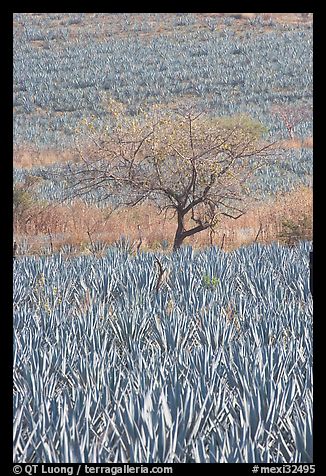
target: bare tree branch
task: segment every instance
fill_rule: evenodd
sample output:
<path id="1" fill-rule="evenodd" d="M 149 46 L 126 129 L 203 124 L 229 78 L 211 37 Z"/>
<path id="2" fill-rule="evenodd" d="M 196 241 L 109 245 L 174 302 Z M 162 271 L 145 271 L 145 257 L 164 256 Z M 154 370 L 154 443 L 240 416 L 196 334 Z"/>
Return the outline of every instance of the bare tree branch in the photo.
<path id="1" fill-rule="evenodd" d="M 263 142 L 260 138 L 261 125 L 250 118 L 213 119 L 202 113 L 196 114 L 188 110 L 187 112 L 161 116 L 163 120 L 148 120 L 142 117 L 139 122 L 133 120 L 133 126 L 117 129 L 102 141 L 96 137 L 84 150 L 78 149 L 80 161 L 79 167 L 71 168 L 69 172 L 71 183 L 67 188 L 69 198 L 83 196 L 94 190 L 105 191 L 107 198 L 111 193 L 120 205 L 134 206 L 145 200 L 149 200 L 156 204 L 158 209 L 166 214 L 170 210 L 176 215 L 177 221 L 174 250 L 180 246 L 185 238 L 209 228 L 213 230 L 220 214 L 237 220 L 246 211 L 242 201 L 246 193 L 244 186 L 256 170 L 266 164 L 266 160 L 276 143 Z M 196 224 L 193 228 L 186 230 L 185 221 L 189 215 Z"/>

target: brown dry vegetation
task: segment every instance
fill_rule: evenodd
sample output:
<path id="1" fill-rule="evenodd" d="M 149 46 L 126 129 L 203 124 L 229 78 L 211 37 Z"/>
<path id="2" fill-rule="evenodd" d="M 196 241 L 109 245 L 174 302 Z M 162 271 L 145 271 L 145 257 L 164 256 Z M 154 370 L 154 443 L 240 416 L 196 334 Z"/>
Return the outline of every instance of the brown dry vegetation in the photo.
<path id="1" fill-rule="evenodd" d="M 305 22 L 308 20 L 312 21 L 312 13 L 309 13 L 307 17 L 302 15 L 302 13 L 225 13 L 221 14 L 216 14 L 214 15 L 227 16 L 232 16 L 236 18 L 239 16 L 238 20 L 248 19 L 252 19 L 259 15 L 266 21 L 272 19 L 281 23 L 287 24 L 300 23 Z"/>
<path id="2" fill-rule="evenodd" d="M 295 138 L 293 139 L 288 139 L 279 141 L 278 146 L 281 150 L 282 148 L 289 149 L 312 148 L 313 148 L 313 139 L 312 137 L 309 137 L 302 139 Z"/>
<path id="3" fill-rule="evenodd" d="M 35 167 L 42 166 L 52 165 L 56 163 L 63 163 L 75 160 L 76 154 L 77 153 L 72 150 L 59 151 L 55 149 L 39 149 L 35 147 L 29 146 L 31 147 L 24 146 L 22 147 L 15 147 L 13 158 L 13 164 L 15 168 L 27 168 L 27 169 Z"/>
<path id="4" fill-rule="evenodd" d="M 161 249 L 162 240 L 168 240 L 171 250 L 176 227 L 175 219 L 158 214 L 155 208 L 150 205 L 140 205 L 133 208 L 119 210 L 109 215 L 109 210 L 86 205 L 81 201 L 77 201 L 72 205 L 60 205 L 48 207 L 44 211 L 36 210 L 34 215 L 29 219 L 27 224 L 22 220 L 16 223 L 14 231 L 15 239 L 19 242 L 26 238 L 30 244 L 34 244 L 34 250 L 38 251 L 39 247 L 37 237 L 44 236 L 49 242 L 51 237 L 54 249 L 58 249 L 65 243 L 75 244 L 82 252 L 91 241 L 101 241 L 111 245 L 123 235 L 136 244 L 139 240 L 138 224 L 140 225 L 142 237 L 142 250 L 150 250 Z M 307 187 L 301 187 L 291 193 L 277 197 L 273 201 L 252 206 L 251 210 L 237 220 L 232 220 L 224 216 L 214 235 L 210 235 L 208 231 L 198 233 L 184 242 L 196 248 L 207 246 L 211 244 L 222 246 L 227 251 L 254 242 L 266 243 L 279 240 L 279 236 L 282 231 L 284 221 L 290 221 L 296 223 L 302 218 L 306 218 L 312 229 L 312 189 Z"/>
<path id="5" fill-rule="evenodd" d="M 34 167 L 41 166 L 52 165 L 58 163 L 66 163 L 66 162 L 78 160 L 79 157 L 77 152 L 71 149 L 67 149 L 64 151 L 59 151 L 55 149 L 39 149 L 31 147 L 16 147 L 13 156 L 13 164 L 15 168 L 25 168 L 29 169 Z M 306 148 L 313 148 L 313 137 L 309 137 L 302 140 L 298 139 L 288 140 L 290 139 L 283 140 L 278 143 L 278 148 L 287 148 L 298 149 L 303 147 Z"/>

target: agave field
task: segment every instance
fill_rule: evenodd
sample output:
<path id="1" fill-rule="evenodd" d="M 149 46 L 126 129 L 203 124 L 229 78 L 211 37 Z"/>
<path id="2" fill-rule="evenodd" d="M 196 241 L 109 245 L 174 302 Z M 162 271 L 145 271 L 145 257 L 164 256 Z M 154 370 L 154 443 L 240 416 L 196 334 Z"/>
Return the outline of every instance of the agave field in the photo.
<path id="1" fill-rule="evenodd" d="M 273 105 L 312 103 L 312 24 L 283 25 L 272 20 L 265 22 L 259 17 L 246 20 L 241 28 L 233 18 L 207 18 L 192 14 L 142 14 L 141 18 L 133 14 L 44 14 L 16 13 L 14 17 L 13 73 L 14 139 L 15 145 L 30 144 L 46 147 L 66 148 L 74 146 L 74 134 L 84 117 L 94 117 L 94 125 L 108 124 L 107 99 L 112 97 L 127 104 L 129 114 L 136 114 L 140 106 L 154 103 L 169 104 L 177 101 L 186 102 L 191 98 L 197 100 L 200 106 L 216 115 L 231 115 L 239 112 L 246 113 L 260 120 L 269 130 L 272 136 L 284 136 L 284 124 L 270 112 Z M 299 137 L 312 136 L 312 116 L 294 130 Z"/>
<path id="2" fill-rule="evenodd" d="M 312 462 L 312 352 L 313 310 L 308 273 L 309 242 L 301 242 L 294 248 L 256 244 L 227 253 L 215 247 L 196 252 L 187 246 L 172 255 L 145 253 L 133 255 L 111 246 L 104 257 L 57 255 L 49 257 L 24 257 L 14 260 L 14 461 L 39 463 L 88 462 L 149 462 L 153 463 L 188 462 Z M 158 271 L 155 258 L 159 259 L 166 271 L 166 278 L 156 290 Z"/>

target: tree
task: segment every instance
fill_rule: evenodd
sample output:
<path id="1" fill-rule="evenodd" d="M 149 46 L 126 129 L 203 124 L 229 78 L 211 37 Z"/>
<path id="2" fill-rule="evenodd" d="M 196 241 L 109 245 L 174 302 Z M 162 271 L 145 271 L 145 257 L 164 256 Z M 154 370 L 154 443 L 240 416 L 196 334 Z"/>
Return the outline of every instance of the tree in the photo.
<path id="1" fill-rule="evenodd" d="M 273 114 L 279 118 L 282 122 L 286 129 L 290 139 L 294 141 L 294 130 L 297 126 L 303 122 L 307 121 L 312 120 L 312 109 L 310 104 L 304 103 L 294 104 L 273 105 L 271 110 Z"/>
<path id="2" fill-rule="evenodd" d="M 70 177 L 69 196 L 79 196 L 95 190 L 104 192 L 104 196 L 113 196 L 117 206 L 133 206 L 145 200 L 155 203 L 161 212 L 171 211 L 176 218 L 176 230 L 173 249 L 177 250 L 186 238 L 207 229 L 213 229 L 217 224 L 221 214 L 234 219 L 239 218 L 245 211 L 243 200 L 248 192 L 248 180 L 265 158 L 271 145 L 262 140 L 264 129 L 260 123 L 246 116 L 241 115 L 233 117 L 213 117 L 203 113 L 196 113 L 191 109 L 174 111 L 162 110 L 157 107 L 146 113 L 141 113 L 133 117 L 126 116 L 123 105 L 112 100 L 111 105 L 113 119 L 111 126 L 98 132 L 93 122 L 85 122 L 85 127 L 90 133 L 92 144 L 86 147 L 78 146 L 80 160 L 78 165 L 70 167 Z"/>

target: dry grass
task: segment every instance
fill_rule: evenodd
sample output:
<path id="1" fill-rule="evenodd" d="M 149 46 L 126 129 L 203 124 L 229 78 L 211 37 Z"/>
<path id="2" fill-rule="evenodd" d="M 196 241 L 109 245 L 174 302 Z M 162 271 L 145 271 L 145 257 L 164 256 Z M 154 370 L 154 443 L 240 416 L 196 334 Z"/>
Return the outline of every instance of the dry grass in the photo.
<path id="1" fill-rule="evenodd" d="M 138 224 L 141 228 L 142 242 L 141 249 L 148 250 L 161 249 L 162 240 L 167 240 L 172 248 L 176 225 L 175 218 L 162 216 L 152 205 L 140 205 L 136 207 L 118 210 L 108 217 L 108 210 L 102 210 L 94 206 L 86 206 L 82 201 L 77 201 L 73 206 L 61 205 L 48 208 L 29 222 L 27 228 L 17 223 L 14 231 L 16 241 L 26 238 L 37 247 L 37 237 L 51 234 L 54 246 L 57 250 L 63 243 L 68 243 L 78 246 L 81 250 L 92 241 L 101 241 L 111 245 L 123 235 L 136 244 L 139 240 Z M 261 243 L 266 243 L 278 240 L 278 236 L 282 230 L 282 222 L 289 220 L 295 222 L 300 218 L 305 216 L 312 221 L 312 188 L 302 187 L 293 192 L 277 197 L 273 201 L 254 206 L 244 215 L 236 220 L 223 217 L 213 237 L 206 231 L 194 235 L 184 242 L 196 248 L 208 246 L 212 243 L 229 250 L 251 243 L 256 240 Z M 192 226 L 189 221 L 188 226 Z"/>
<path id="2" fill-rule="evenodd" d="M 312 21 L 312 13 L 310 13 L 308 17 L 304 18 L 301 13 L 225 13 L 221 14 L 214 14 L 221 16 L 230 16 L 235 18 L 238 20 L 242 20 L 253 19 L 257 16 L 261 16 L 265 22 L 271 19 L 280 23 L 285 24 L 293 24 L 304 23 L 308 21 Z"/>
<path id="3" fill-rule="evenodd" d="M 13 166 L 16 168 L 26 168 L 28 169 L 39 166 L 44 166 L 68 162 L 78 160 L 78 151 L 71 149 L 66 149 L 63 151 L 59 151 L 55 149 L 43 149 L 45 150 L 24 146 L 26 147 L 17 147 L 14 149 L 13 160 Z M 313 137 L 307 137 L 302 140 L 296 138 L 292 140 L 286 139 L 278 142 L 277 147 L 281 148 L 296 149 L 304 147 L 307 148 L 313 148 Z M 177 101 L 170 104 L 175 106 L 179 103 Z M 179 102 L 184 101 L 184 96 Z"/>
<path id="4" fill-rule="evenodd" d="M 289 139 L 283 140 L 278 143 L 278 147 L 281 148 L 290 149 L 309 148 L 313 148 L 313 137 L 308 137 L 301 140 L 302 139 Z"/>
<path id="5" fill-rule="evenodd" d="M 55 149 L 44 149 L 44 150 L 26 146 L 24 147 L 16 147 L 14 151 L 13 158 L 13 163 L 14 167 L 19 168 L 25 168 L 29 169 L 34 167 L 52 165 L 58 163 L 63 163 L 75 160 L 76 156 L 76 152 L 72 150 L 59 151 Z"/>

